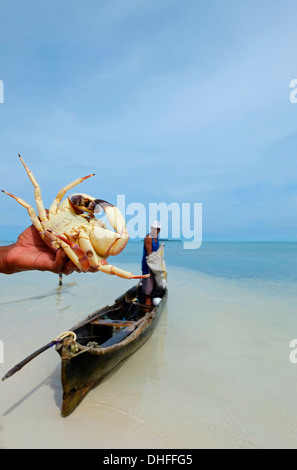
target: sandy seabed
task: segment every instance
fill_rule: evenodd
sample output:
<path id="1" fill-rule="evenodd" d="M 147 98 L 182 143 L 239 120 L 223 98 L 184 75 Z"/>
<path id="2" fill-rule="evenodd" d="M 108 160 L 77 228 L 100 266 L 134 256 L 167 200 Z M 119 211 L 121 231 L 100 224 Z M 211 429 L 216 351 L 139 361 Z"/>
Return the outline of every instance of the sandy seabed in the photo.
<path id="1" fill-rule="evenodd" d="M 273 448 L 297 448 L 297 439 L 295 431 L 297 416 L 297 366 L 290 363 L 290 340 L 297 338 L 296 315 L 297 295 L 293 286 L 283 282 L 272 281 L 224 279 L 177 268 L 170 271 L 168 284 L 169 292 L 168 305 L 154 334 L 146 344 L 91 391 L 73 414 L 66 418 L 61 417 L 62 391 L 60 381 L 60 358 L 54 349 L 48 350 L 6 381 L 0 383 L 0 447 L 10 449 L 32 448 L 49 449 L 69 448 L 120 449 Z M 100 307 L 113 303 L 114 299 L 130 287 L 132 282 L 102 274 L 72 275 L 64 279 L 63 287 L 59 289 L 57 275 L 33 272 L 9 276 L 0 275 L 2 290 L 0 304 L 0 338 L 4 344 L 4 363 L 0 365 L 1 376 L 22 359 Z M 138 273 L 138 266 L 130 265 L 129 269 Z"/>

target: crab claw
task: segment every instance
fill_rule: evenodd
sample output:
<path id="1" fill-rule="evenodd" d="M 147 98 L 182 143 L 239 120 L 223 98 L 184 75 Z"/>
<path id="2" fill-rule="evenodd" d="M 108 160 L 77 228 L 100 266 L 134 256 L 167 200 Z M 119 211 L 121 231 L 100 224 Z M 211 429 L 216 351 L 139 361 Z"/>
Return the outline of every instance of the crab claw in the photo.
<path id="1" fill-rule="evenodd" d="M 121 213 L 117 207 L 109 205 L 104 207 L 103 208 L 111 225 L 116 231 L 114 232 L 105 228 L 103 228 L 97 225 L 94 226 L 90 234 L 90 239 L 92 244 L 98 253 L 99 253 L 103 256 L 116 255 L 120 253 L 124 249 L 127 244 L 129 237 L 126 227 L 125 221 Z"/>
<path id="2" fill-rule="evenodd" d="M 68 198 L 70 204 L 76 213 L 82 214 L 83 212 L 87 212 L 91 215 L 98 213 L 103 209 L 111 226 L 116 231 L 109 230 L 98 225 L 94 226 L 90 234 L 90 240 L 96 251 L 102 256 L 117 255 L 124 249 L 127 244 L 129 237 L 126 227 L 125 219 L 118 208 L 105 200 L 95 198 L 89 195 L 82 193 L 73 195 Z"/>
<path id="3" fill-rule="evenodd" d="M 125 220 L 119 209 L 115 206 L 109 204 L 107 205 L 101 205 L 106 214 L 110 224 L 115 229 L 117 237 L 116 241 L 114 242 L 109 251 L 109 255 L 116 255 L 120 253 L 124 249 L 127 244 L 129 237 L 129 235 L 127 231 L 126 226 Z"/>
<path id="4" fill-rule="evenodd" d="M 69 197 L 68 198 L 69 202 L 71 206 L 75 211 L 75 212 L 80 214 L 84 212 L 87 212 L 91 214 L 91 215 L 95 213 L 99 213 L 101 209 L 99 202 L 101 202 L 101 200 L 96 200 L 93 198 L 84 194 L 76 194 Z"/>

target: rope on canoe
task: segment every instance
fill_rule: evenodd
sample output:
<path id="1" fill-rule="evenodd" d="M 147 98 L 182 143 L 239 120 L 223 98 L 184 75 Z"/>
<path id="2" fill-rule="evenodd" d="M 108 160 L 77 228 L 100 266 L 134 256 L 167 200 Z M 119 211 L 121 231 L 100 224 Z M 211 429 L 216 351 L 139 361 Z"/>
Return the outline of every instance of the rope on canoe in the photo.
<path id="1" fill-rule="evenodd" d="M 72 336 L 74 341 L 76 341 L 77 337 L 77 336 L 74 332 L 70 331 L 66 331 L 57 336 L 57 338 L 52 341 L 52 346 L 58 343 L 66 338 L 66 337 L 71 336 Z"/>

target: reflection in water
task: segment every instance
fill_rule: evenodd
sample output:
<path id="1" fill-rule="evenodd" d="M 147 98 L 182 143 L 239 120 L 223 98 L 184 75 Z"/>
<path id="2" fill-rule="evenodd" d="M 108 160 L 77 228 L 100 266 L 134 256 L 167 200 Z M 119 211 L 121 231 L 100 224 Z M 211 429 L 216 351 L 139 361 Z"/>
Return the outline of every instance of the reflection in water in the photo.
<path id="1" fill-rule="evenodd" d="M 62 313 L 71 308 L 71 304 L 69 304 L 66 306 L 62 306 L 63 298 L 62 294 L 63 294 L 70 291 L 70 288 L 77 285 L 77 283 L 73 282 L 75 283 L 69 283 L 58 287 L 55 292 L 56 296 L 56 307 L 58 312 L 61 313 Z"/>
<path id="2" fill-rule="evenodd" d="M 72 287 L 77 284 L 75 283 L 69 283 L 50 291 L 47 293 L 45 293 L 38 295 L 25 298 L 18 299 L 1 302 L 0 301 L 0 305 L 10 304 L 14 303 L 27 302 L 34 300 L 39 300 L 47 298 L 55 295 L 60 296 L 61 296 L 62 292 L 66 292 Z"/>

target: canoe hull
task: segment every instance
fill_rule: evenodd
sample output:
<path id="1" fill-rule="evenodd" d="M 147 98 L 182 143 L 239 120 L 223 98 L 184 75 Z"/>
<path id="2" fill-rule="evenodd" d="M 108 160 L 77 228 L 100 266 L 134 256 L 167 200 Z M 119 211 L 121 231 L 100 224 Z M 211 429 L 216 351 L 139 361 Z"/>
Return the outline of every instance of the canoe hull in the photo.
<path id="1" fill-rule="evenodd" d="M 167 291 L 159 306 L 154 308 L 148 318 L 137 328 L 123 340 L 109 347 L 104 348 L 95 348 L 70 357 L 63 357 L 63 348 L 57 349 L 62 358 L 61 373 L 61 379 L 63 390 L 63 396 L 62 415 L 66 417 L 70 415 L 81 402 L 90 390 L 94 388 L 107 374 L 119 364 L 135 352 L 149 339 L 156 327 L 167 301 Z M 72 331 L 76 332 L 75 326 Z"/>

